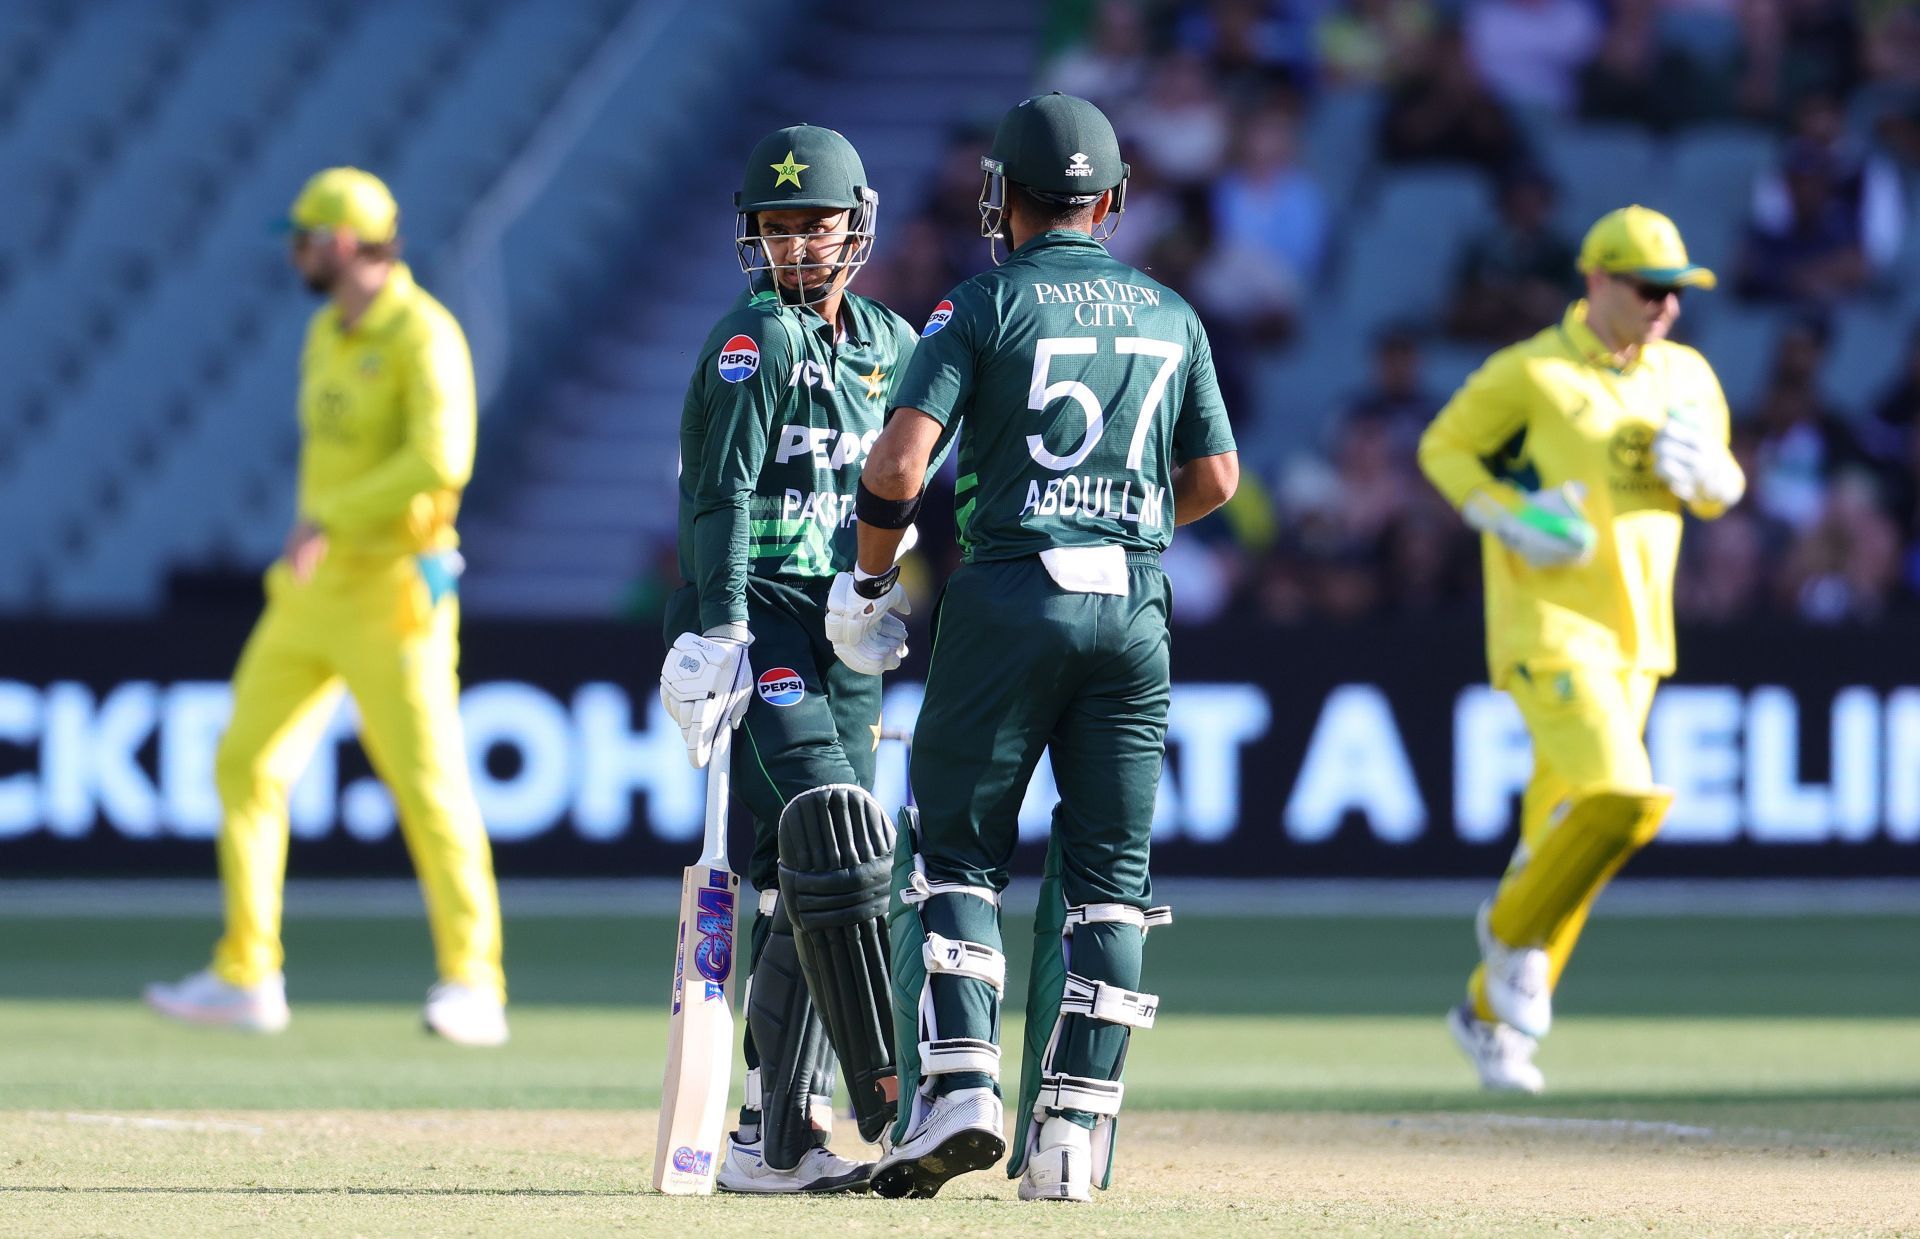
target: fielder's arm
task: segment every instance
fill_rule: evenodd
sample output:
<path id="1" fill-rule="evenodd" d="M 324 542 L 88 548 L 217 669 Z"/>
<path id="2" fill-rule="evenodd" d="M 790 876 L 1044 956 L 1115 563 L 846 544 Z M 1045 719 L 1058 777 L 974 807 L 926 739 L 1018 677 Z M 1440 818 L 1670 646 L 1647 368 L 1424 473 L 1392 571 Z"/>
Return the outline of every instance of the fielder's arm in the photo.
<path id="1" fill-rule="evenodd" d="M 350 482 L 313 501 L 307 516 L 325 532 L 350 534 L 401 519 L 418 496 L 436 491 L 462 489 L 470 479 L 475 449 L 476 415 L 473 369 L 467 345 L 457 326 L 450 321 L 427 324 L 413 344 L 410 369 L 402 396 L 405 433 L 402 444 L 392 455 Z"/>
<path id="2" fill-rule="evenodd" d="M 1424 472 L 1473 529 L 1492 535 L 1534 569 L 1554 569 L 1587 562 L 1598 541 L 1597 532 L 1584 514 L 1581 485 L 1570 481 L 1550 491 L 1528 492 L 1496 477 L 1486 462 L 1507 448 L 1526 427 L 1528 403 L 1539 399 L 1523 365 L 1509 354 L 1497 354 L 1468 380 L 1422 435 L 1417 457 Z"/>
<path id="3" fill-rule="evenodd" d="M 1469 378 L 1423 433 L 1418 446 L 1418 462 L 1426 477 L 1456 510 L 1464 507 L 1475 492 L 1486 492 L 1507 507 L 1519 501 L 1519 490 L 1496 477 L 1485 462 L 1494 457 L 1527 426 L 1525 376 L 1520 365 L 1497 354 Z"/>
<path id="4" fill-rule="evenodd" d="M 917 408 L 894 408 L 862 467 L 860 484 L 877 498 L 903 503 L 921 495 L 934 453 L 941 443 L 945 427 Z M 906 528 L 880 528 L 863 520 L 858 523 L 858 564 L 867 575 L 883 575 L 894 565 Z"/>

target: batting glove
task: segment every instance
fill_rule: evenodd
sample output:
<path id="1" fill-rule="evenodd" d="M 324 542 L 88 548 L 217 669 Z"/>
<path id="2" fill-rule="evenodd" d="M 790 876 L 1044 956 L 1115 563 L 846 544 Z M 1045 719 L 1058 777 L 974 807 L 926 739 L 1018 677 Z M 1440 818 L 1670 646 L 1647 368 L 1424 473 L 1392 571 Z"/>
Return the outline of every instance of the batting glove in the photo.
<path id="1" fill-rule="evenodd" d="M 703 769 L 709 760 L 720 729 L 736 727 L 748 709 L 753 674 L 746 655 L 752 636 L 705 636 L 687 632 L 676 639 L 665 660 L 660 679 L 660 697 L 668 713 L 683 735 L 692 766 Z M 734 632 L 744 626 L 710 630 Z"/>

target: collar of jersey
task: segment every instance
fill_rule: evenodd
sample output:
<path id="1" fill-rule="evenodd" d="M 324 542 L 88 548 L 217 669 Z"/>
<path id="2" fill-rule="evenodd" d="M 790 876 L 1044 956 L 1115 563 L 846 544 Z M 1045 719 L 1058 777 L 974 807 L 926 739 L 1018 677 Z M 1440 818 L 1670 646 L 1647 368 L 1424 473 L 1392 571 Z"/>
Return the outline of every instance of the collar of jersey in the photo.
<path id="1" fill-rule="evenodd" d="M 1586 364 L 1622 375 L 1633 372 L 1645 357 L 1647 349 L 1645 345 L 1636 351 L 1633 359 L 1624 366 L 1616 363 L 1614 352 L 1603 343 L 1586 321 L 1588 305 L 1585 299 L 1579 299 L 1569 307 L 1559 327 L 1561 335 L 1571 352 Z"/>
<path id="2" fill-rule="evenodd" d="M 826 322 L 813 307 L 792 305 L 781 299 L 773 288 L 770 279 L 759 275 L 750 289 L 748 300 L 779 312 L 792 311 L 799 315 L 803 328 L 816 334 L 825 334 L 830 342 L 836 342 L 838 328 Z M 851 290 L 843 291 L 842 308 L 848 327 L 844 342 L 860 348 L 872 342 Z M 811 325 L 805 322 L 807 316 L 815 319 Z"/>
<path id="3" fill-rule="evenodd" d="M 1054 229 L 1042 233 L 1030 239 L 1013 251 L 1010 257 L 1057 245 L 1077 245 L 1104 249 L 1100 242 L 1087 233 L 1076 229 Z"/>
<path id="4" fill-rule="evenodd" d="M 409 268 L 404 262 L 395 262 L 386 281 L 352 328 L 353 333 L 379 333 L 399 314 L 415 289 L 415 284 Z M 335 319 L 335 327 L 341 327 L 337 307 L 330 307 Z"/>

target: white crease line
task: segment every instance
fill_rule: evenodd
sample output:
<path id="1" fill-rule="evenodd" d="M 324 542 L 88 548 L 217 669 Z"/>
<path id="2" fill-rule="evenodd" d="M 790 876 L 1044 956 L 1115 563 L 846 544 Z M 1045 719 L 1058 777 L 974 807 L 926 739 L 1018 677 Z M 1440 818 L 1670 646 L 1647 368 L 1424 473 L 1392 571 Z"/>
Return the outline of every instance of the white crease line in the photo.
<path id="1" fill-rule="evenodd" d="M 1457 1130 L 1464 1127 L 1499 1127 L 1601 1134 L 1659 1135 L 1682 1138 L 1712 1138 L 1719 1134 L 1718 1129 L 1666 1122 L 1624 1119 L 1596 1119 L 1538 1116 L 1488 1114 L 1452 1116 L 1444 1119 L 1419 1119 L 1399 1118 L 1387 1120 L 1389 1125 L 1434 1130 Z"/>
<path id="2" fill-rule="evenodd" d="M 62 1116 L 68 1122 L 167 1131 L 236 1133 L 254 1135 L 264 1134 L 265 1128 L 257 1125 L 224 1120 L 192 1120 L 105 1114 L 68 1113 Z"/>

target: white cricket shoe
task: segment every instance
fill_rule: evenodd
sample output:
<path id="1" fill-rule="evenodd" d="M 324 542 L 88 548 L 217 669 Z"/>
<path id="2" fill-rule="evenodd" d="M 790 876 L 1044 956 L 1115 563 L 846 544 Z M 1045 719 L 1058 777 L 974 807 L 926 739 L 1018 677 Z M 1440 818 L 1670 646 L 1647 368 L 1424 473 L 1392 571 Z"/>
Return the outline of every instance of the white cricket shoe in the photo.
<path id="1" fill-rule="evenodd" d="M 1500 1021 L 1533 1038 L 1545 1037 L 1552 1023 L 1551 968 L 1548 952 L 1538 947 L 1513 948 L 1499 941 L 1490 929 L 1491 900 L 1482 904 L 1476 918 L 1476 932 L 1484 964 L 1487 1003 Z"/>
<path id="2" fill-rule="evenodd" d="M 290 1021 L 283 974 L 277 972 L 254 986 L 243 987 L 231 985 L 209 969 L 193 973 L 177 982 L 150 983 L 142 993 L 147 1006 L 168 1018 L 196 1025 L 225 1027 L 251 1032 L 269 1034 L 284 1031 Z"/>
<path id="3" fill-rule="evenodd" d="M 932 1198 L 946 1182 L 961 1174 L 994 1166 L 1006 1152 L 1000 1099 L 991 1088 L 959 1089 L 935 1099 L 922 1122 L 897 1145 L 887 1148 L 873 1168 L 871 1183 L 873 1193 L 888 1198 Z"/>
<path id="4" fill-rule="evenodd" d="M 1491 1091 L 1506 1091 L 1538 1094 L 1544 1090 L 1544 1075 L 1531 1059 L 1538 1045 L 1535 1039 L 1505 1024 L 1479 1020 L 1469 1003 L 1464 1003 L 1448 1011 L 1448 1029 L 1476 1069 L 1483 1087 Z"/>
<path id="5" fill-rule="evenodd" d="M 425 1027 L 431 1032 L 458 1045 L 495 1048 L 508 1042 L 508 1030 L 503 1003 L 490 993 L 456 982 L 442 981 L 429 990 L 423 1012 Z"/>
<path id="6" fill-rule="evenodd" d="M 865 1193 L 872 1165 L 842 1158 L 823 1147 L 809 1148 L 791 1170 L 780 1170 L 767 1165 L 762 1158 L 762 1142 L 743 1143 L 737 1137 L 737 1133 L 729 1133 L 727 1151 L 716 1176 L 716 1189 L 722 1192 L 744 1194 L 798 1194 Z"/>
<path id="7" fill-rule="evenodd" d="M 1021 1200 L 1090 1201 L 1091 1163 L 1091 1131 L 1063 1117 L 1053 1116 L 1042 1123 L 1034 1149 L 1030 1151 L 1018 1192 Z"/>

